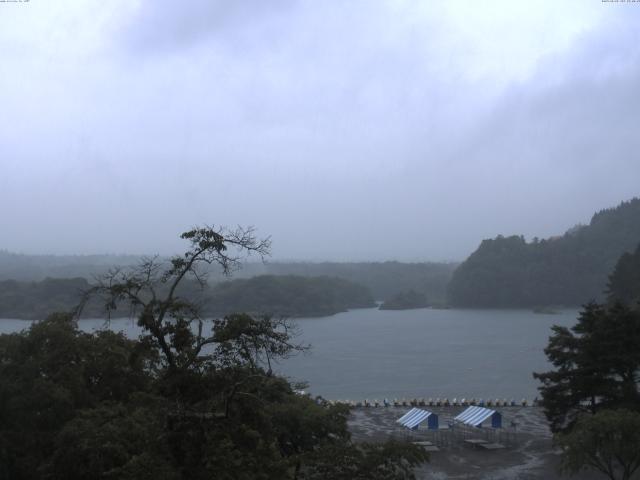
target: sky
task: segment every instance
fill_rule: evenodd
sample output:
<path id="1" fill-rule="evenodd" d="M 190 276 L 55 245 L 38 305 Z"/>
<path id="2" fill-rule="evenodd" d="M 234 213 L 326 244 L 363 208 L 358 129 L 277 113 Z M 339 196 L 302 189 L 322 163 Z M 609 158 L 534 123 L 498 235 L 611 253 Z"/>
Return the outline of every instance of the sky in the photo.
<path id="1" fill-rule="evenodd" d="M 19 253 L 90 254 L 101 253 L 174 254 L 185 248 L 178 234 L 196 225 L 253 225 L 260 236 L 271 236 L 273 260 L 452 261 L 465 259 L 484 238 L 514 234 L 542 238 L 560 234 L 578 223 L 588 223 L 594 212 L 640 195 L 640 3 L 593 0 L 479 1 L 329 0 L 190 0 L 186 1 L 116 0 L 27 0 L 0 3 L 0 248 Z"/>

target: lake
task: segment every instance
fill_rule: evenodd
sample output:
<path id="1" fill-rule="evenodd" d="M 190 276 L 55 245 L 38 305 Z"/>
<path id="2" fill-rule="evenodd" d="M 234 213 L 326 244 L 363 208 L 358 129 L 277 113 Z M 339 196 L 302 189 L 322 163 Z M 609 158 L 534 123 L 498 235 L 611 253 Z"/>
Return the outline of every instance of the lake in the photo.
<path id="1" fill-rule="evenodd" d="M 329 317 L 296 319 L 300 332 L 298 342 L 312 344 L 311 351 L 282 362 L 275 370 L 293 379 L 309 382 L 308 391 L 332 399 L 364 400 L 423 397 L 457 397 L 534 399 L 537 395 L 537 383 L 530 374 L 534 371 L 544 371 L 550 368 L 543 351 L 553 324 L 572 326 L 576 321 L 578 310 L 563 310 L 555 315 L 543 315 L 524 310 L 421 309 L 400 311 L 383 311 L 375 309 L 356 309 Z M 136 337 L 140 329 L 129 319 L 117 319 L 111 321 L 111 328 L 126 331 L 129 336 Z M 0 320 L 0 333 L 17 331 L 28 326 L 29 322 L 18 320 Z M 104 320 L 81 320 L 80 325 L 86 332 L 103 327 Z"/>

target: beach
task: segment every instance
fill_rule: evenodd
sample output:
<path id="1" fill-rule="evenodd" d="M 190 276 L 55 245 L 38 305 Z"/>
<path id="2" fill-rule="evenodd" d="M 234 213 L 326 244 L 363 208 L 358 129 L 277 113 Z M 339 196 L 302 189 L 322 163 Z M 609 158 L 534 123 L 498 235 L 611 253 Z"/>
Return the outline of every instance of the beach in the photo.
<path id="1" fill-rule="evenodd" d="M 421 427 L 413 432 L 399 425 L 396 420 L 413 407 L 357 407 L 352 409 L 349 421 L 349 427 L 354 441 L 382 441 L 393 438 L 432 443 L 439 450 L 430 452 L 430 462 L 416 469 L 416 478 L 421 479 L 476 479 L 483 480 L 540 479 L 557 480 L 571 478 L 588 480 L 604 478 L 595 472 L 585 471 L 572 476 L 561 475 L 559 471 L 560 457 L 558 449 L 554 448 L 551 431 L 540 407 L 506 407 L 496 408 L 503 416 L 503 428 L 498 432 L 490 428 L 446 428 L 451 419 L 462 411 L 465 407 L 424 407 L 438 415 L 441 428 L 437 433 Z M 502 445 L 502 449 L 486 450 L 464 440 L 481 439 Z"/>

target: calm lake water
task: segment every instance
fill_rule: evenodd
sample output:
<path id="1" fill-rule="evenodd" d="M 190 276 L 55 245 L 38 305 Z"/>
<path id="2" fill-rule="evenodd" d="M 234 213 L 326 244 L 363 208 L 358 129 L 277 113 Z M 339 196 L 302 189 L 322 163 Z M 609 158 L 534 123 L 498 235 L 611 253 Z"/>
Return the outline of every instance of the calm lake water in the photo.
<path id="1" fill-rule="evenodd" d="M 530 373 L 550 369 L 543 351 L 553 324 L 569 326 L 576 322 L 578 310 L 564 310 L 556 315 L 541 315 L 523 310 L 446 310 L 424 309 L 400 311 L 382 311 L 375 309 L 358 309 L 328 317 L 296 320 L 300 330 L 298 342 L 312 344 L 311 351 L 283 362 L 275 369 L 294 380 L 308 381 L 310 392 L 331 399 L 349 399 L 353 400 L 412 397 L 464 397 L 532 399 L 537 395 L 537 383 Z M 140 331 L 130 319 L 118 319 L 111 322 L 111 328 L 125 331 L 134 338 Z M 29 322 L 18 320 L 0 320 L 0 333 L 18 331 L 29 326 Z M 80 327 L 87 332 L 103 327 L 104 320 L 81 320 Z"/>

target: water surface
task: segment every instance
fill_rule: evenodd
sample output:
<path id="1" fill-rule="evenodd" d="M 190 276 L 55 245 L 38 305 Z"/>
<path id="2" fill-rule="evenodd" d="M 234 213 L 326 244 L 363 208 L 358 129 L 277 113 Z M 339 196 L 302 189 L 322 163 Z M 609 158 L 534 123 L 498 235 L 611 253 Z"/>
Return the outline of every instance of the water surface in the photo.
<path id="1" fill-rule="evenodd" d="M 553 324 L 574 325 L 578 310 L 564 310 L 556 315 L 542 315 L 524 310 L 449 310 L 421 309 L 401 311 L 382 311 L 375 309 L 358 309 L 328 317 L 296 320 L 300 330 L 298 342 L 312 344 L 311 351 L 283 362 L 275 369 L 293 380 L 308 381 L 310 392 L 331 399 L 349 399 L 353 400 L 412 397 L 534 398 L 537 394 L 537 383 L 530 374 L 534 371 L 545 371 L 550 367 L 543 352 Z M 130 318 L 111 320 L 110 328 L 123 331 L 130 337 L 136 337 L 141 331 Z M 0 319 L 0 334 L 29 327 L 29 321 Z M 104 319 L 80 320 L 80 327 L 87 332 L 105 327 Z"/>
<path id="2" fill-rule="evenodd" d="M 523 310 L 446 310 L 424 309 L 400 311 L 383 311 L 375 309 L 360 309 L 320 319 L 302 319 L 298 321 L 302 333 L 300 339 L 313 345 L 310 354 L 299 356 L 282 364 L 279 371 L 297 380 L 308 380 L 311 393 L 334 399 L 381 399 L 385 397 L 430 397 L 535 398 L 538 384 L 532 377 L 532 371 L 544 371 L 550 368 L 543 351 L 553 324 L 570 326 L 576 322 L 577 310 L 565 310 L 556 315 L 542 315 Z"/>

